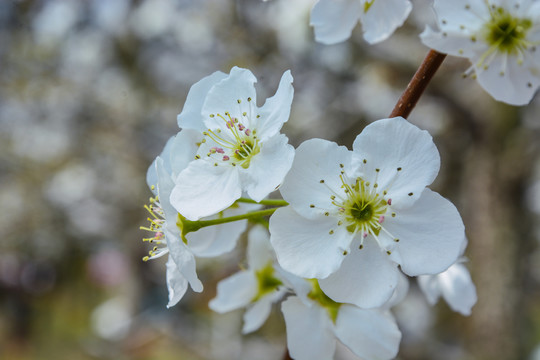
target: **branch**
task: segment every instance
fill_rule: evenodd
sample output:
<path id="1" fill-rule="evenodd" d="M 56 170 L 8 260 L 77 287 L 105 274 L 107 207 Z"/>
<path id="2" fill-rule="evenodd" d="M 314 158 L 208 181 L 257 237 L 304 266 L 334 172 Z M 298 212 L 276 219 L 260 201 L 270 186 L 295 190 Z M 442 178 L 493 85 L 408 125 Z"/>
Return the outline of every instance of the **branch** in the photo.
<path id="1" fill-rule="evenodd" d="M 420 66 L 409 83 L 406 89 L 401 96 L 389 117 L 395 117 L 400 116 L 406 119 L 413 109 L 430 81 L 447 55 L 443 54 L 431 49 Z"/>

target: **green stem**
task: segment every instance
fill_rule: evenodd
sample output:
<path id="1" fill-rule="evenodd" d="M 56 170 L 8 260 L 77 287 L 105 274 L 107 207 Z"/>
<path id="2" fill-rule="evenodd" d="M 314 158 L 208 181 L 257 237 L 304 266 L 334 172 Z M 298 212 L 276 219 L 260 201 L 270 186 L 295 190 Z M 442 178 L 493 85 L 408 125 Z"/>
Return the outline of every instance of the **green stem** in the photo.
<path id="1" fill-rule="evenodd" d="M 270 215 L 274 213 L 277 208 L 273 208 L 269 209 L 261 210 L 259 211 L 249 212 L 245 214 L 221 218 L 209 220 L 202 220 L 192 221 L 187 219 L 178 213 L 177 225 L 181 231 L 183 237 L 190 232 L 196 231 L 204 227 L 222 224 L 242 220 L 258 220 L 262 218 Z"/>
<path id="2" fill-rule="evenodd" d="M 251 199 L 245 198 L 240 198 L 236 201 L 238 202 L 255 204 L 259 204 L 267 206 L 285 206 L 289 205 L 285 200 L 279 199 L 266 199 L 259 202 L 257 202 Z"/>

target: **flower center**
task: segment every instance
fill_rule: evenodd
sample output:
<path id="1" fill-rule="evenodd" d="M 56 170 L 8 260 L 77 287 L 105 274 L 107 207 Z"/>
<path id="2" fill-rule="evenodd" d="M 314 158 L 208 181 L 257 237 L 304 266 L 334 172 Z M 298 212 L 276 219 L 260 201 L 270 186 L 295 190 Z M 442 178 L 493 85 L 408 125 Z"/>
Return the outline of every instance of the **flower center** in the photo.
<path id="1" fill-rule="evenodd" d="M 528 29 L 531 28 L 532 24 L 531 20 L 515 18 L 504 9 L 500 7 L 489 10 L 491 14 L 491 19 L 484 27 L 484 35 L 487 42 L 490 47 L 494 47 L 499 51 L 512 55 L 516 55 L 522 50 L 526 49 L 528 43 L 525 39 Z"/>
<path id="2" fill-rule="evenodd" d="M 275 290 L 283 284 L 281 280 L 277 278 L 274 274 L 274 269 L 271 262 L 263 268 L 257 271 L 256 272 L 256 276 L 258 284 L 258 290 L 257 294 L 252 301 L 253 302 L 258 300 L 265 295 Z"/>
<path id="3" fill-rule="evenodd" d="M 312 284 L 312 290 L 308 293 L 308 297 L 319 305 L 327 310 L 328 314 L 334 323 L 336 322 L 339 310 L 341 303 L 338 303 L 329 298 L 321 289 L 317 279 L 311 279 L 307 280 Z"/>
<path id="4" fill-rule="evenodd" d="M 375 1 L 376 0 L 372 0 L 370 1 L 366 1 L 364 4 L 364 13 L 367 13 Z"/>
<path id="5" fill-rule="evenodd" d="M 222 120 L 225 126 L 214 130 L 209 129 L 202 134 L 206 137 L 201 141 L 206 144 L 207 140 L 213 145 L 206 155 L 216 161 L 215 166 L 222 164 L 229 164 L 233 166 L 242 166 L 245 170 L 249 167 L 251 159 L 260 152 L 261 145 L 257 135 L 257 131 L 248 126 L 253 123 L 251 118 L 253 111 L 251 104 L 251 98 L 248 98 L 249 112 L 241 112 L 241 119 L 234 117 L 228 112 L 222 114 L 218 113 L 209 115 L 210 118 L 215 119 Z M 257 120 L 261 115 L 256 115 Z M 195 157 L 200 159 L 200 154 Z M 241 100 L 238 100 L 238 104 L 241 104 Z"/>
<path id="6" fill-rule="evenodd" d="M 389 204 L 377 191 L 378 184 L 371 184 L 360 177 L 356 178 L 355 184 L 350 185 L 344 178 L 341 174 L 342 187 L 347 197 L 340 202 L 334 200 L 333 204 L 338 206 L 339 212 L 343 214 L 347 226 L 347 230 L 352 233 L 361 232 L 367 237 L 367 234 L 378 235 Z"/>
<path id="7" fill-rule="evenodd" d="M 366 204 L 362 207 L 359 205 L 355 203 L 350 210 L 351 216 L 360 221 L 365 221 L 370 220 L 373 214 L 372 206 L 370 204 Z"/>

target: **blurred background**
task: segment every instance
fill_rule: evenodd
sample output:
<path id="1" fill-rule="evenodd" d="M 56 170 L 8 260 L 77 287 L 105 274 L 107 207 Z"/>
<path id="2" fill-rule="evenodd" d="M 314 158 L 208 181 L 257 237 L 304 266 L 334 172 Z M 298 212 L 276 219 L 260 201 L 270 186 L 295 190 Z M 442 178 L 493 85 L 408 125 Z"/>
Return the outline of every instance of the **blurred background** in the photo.
<path id="1" fill-rule="evenodd" d="M 240 336 L 241 311 L 217 316 L 206 305 L 214 297 L 216 282 L 237 270 L 243 250 L 197 264 L 206 290 L 200 294 L 189 292 L 179 304 L 168 311 L 164 260 L 140 261 L 149 249 L 141 240 L 146 234 L 139 229 L 147 217 L 143 206 L 151 195 L 145 183 L 145 172 L 168 138 L 178 131 L 176 121 L 191 84 L 217 70 L 228 72 L 233 65 L 251 69 L 258 79 L 259 105 L 275 91 L 283 71 L 292 69 L 295 91 L 291 117 L 283 130 L 294 146 L 315 136 L 350 146 L 358 133 L 370 122 L 387 116 L 427 51 L 417 36 L 434 18 L 429 0 L 413 0 L 413 12 L 406 24 L 388 40 L 376 46 L 366 45 L 357 26 L 350 41 L 329 47 L 314 42 L 308 14 L 315 0 L 90 0 L 4 0 L 0 2 L 0 296 L 0 359 L 115 359 L 281 359 L 285 348 L 284 324 L 278 307 L 262 330 L 245 337 Z M 432 188 L 457 204 L 465 222 L 470 245 L 465 255 L 480 298 L 469 318 L 452 312 L 443 301 L 430 308 L 413 279 L 407 300 L 394 310 L 404 337 L 398 359 L 540 359 L 540 221 L 540 95 L 525 107 L 517 108 L 495 102 L 472 80 L 460 76 L 471 65 L 463 59 L 447 58 L 409 120 L 432 134 L 442 157 L 442 170 Z M 354 359 L 346 349 L 339 348 L 335 359 Z"/>

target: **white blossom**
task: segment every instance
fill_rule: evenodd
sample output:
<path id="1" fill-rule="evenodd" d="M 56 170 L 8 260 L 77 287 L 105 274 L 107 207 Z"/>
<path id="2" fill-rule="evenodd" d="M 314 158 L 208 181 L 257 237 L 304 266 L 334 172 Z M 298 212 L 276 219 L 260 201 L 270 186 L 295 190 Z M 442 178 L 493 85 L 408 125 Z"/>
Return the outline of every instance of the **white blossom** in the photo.
<path id="1" fill-rule="evenodd" d="M 287 333 L 287 345 L 292 358 L 298 360 L 325 360 L 333 358 L 337 340 L 343 343 L 354 353 L 363 359 L 377 359 L 381 360 L 394 358 L 397 354 L 401 338 L 401 334 L 392 316 L 388 311 L 373 309 L 362 309 L 353 305 L 336 303 L 325 295 L 321 290 L 316 280 L 305 281 L 301 289 L 297 289 L 298 296 L 291 296 L 281 304 L 285 320 Z"/>
<path id="2" fill-rule="evenodd" d="M 420 36 L 424 44 L 440 52 L 455 56 L 468 58 L 473 64 L 464 75 L 473 74 L 484 89 L 497 100 L 515 105 L 524 105 L 529 103 L 540 84 L 540 52 L 537 48 L 540 43 L 540 1 L 528 0 L 452 0 L 435 0 L 434 7 L 437 16 L 439 30 L 435 31 L 428 26 Z"/>
<path id="3" fill-rule="evenodd" d="M 191 130 L 183 130 L 169 140 L 162 152 L 154 161 L 149 168 L 147 174 L 147 182 L 156 197 L 150 199 L 150 205 L 146 207 L 150 214 L 150 226 L 142 228 L 151 232 L 152 236 L 143 240 L 150 242 L 154 247 L 144 260 L 155 259 L 170 253 L 166 266 L 167 272 L 166 278 L 169 291 L 169 300 L 168 307 L 175 305 L 184 295 L 189 284 L 196 293 L 202 291 L 203 287 L 196 274 L 195 257 L 208 257 L 220 255 L 233 249 L 239 236 L 244 232 L 247 226 L 247 221 L 239 221 L 201 229 L 183 236 L 178 224 L 181 219 L 169 201 L 170 194 L 174 186 L 174 179 L 192 160 L 201 139 L 199 132 Z M 224 211 L 225 216 L 235 215 L 243 212 L 252 205 L 243 204 Z"/>
<path id="4" fill-rule="evenodd" d="M 202 134 L 203 138 L 194 160 L 178 175 L 170 200 L 177 211 L 190 220 L 197 220 L 202 217 L 214 214 L 229 207 L 241 196 L 244 190 L 254 201 L 260 201 L 277 188 L 290 168 L 294 155 L 294 148 L 289 144 L 286 136 L 280 133 L 281 126 L 288 120 L 293 95 L 292 78 L 290 71 L 286 71 L 282 77 L 276 94 L 267 100 L 262 107 L 256 107 L 255 76 L 248 70 L 234 67 L 228 75 L 217 72 L 203 79 L 191 87 L 182 113 L 177 117 L 180 128 L 197 130 Z"/>
<path id="5" fill-rule="evenodd" d="M 442 296 L 452 310 L 467 316 L 471 314 L 471 308 L 476 304 L 477 300 L 476 288 L 472 280 L 469 272 L 464 264 L 466 261 L 466 257 L 461 257 L 458 261 L 451 266 L 445 271 L 439 274 L 431 275 L 422 275 L 417 278 L 419 286 L 428 301 L 433 306 L 438 300 Z M 462 254 L 466 246 L 466 242 L 462 249 Z"/>
<path id="6" fill-rule="evenodd" d="M 248 264 L 247 268 L 225 279 L 218 283 L 217 296 L 209 302 L 209 307 L 216 312 L 223 313 L 242 308 L 247 309 L 244 315 L 244 325 L 242 330 L 244 334 L 257 330 L 266 320 L 269 316 L 272 304 L 282 298 L 286 291 L 285 282 L 275 262 L 272 249 L 270 245 L 268 231 L 261 226 L 256 226 L 249 231 L 248 239 L 247 260 Z"/>
<path id="7" fill-rule="evenodd" d="M 311 24 L 314 28 L 316 41 L 326 44 L 335 44 L 347 40 L 351 35 L 353 29 L 360 20 L 363 31 L 363 37 L 368 43 L 373 44 L 383 41 L 393 34 L 394 31 L 404 23 L 412 9 L 410 0 L 320 0 L 314 6 L 311 13 Z"/>
<path id="8" fill-rule="evenodd" d="M 391 297 L 399 280 L 398 264 L 402 271 L 411 276 L 441 273 L 456 261 L 465 238 L 462 220 L 452 203 L 426 187 L 435 179 L 439 169 L 439 155 L 430 135 L 401 118 L 379 120 L 367 126 L 354 142 L 352 151 L 329 141 L 312 139 L 305 142 L 297 149 L 294 163 L 280 190 L 283 198 L 291 205 L 277 210 L 270 219 L 271 242 L 276 252 L 278 261 L 284 270 L 305 278 L 318 278 L 323 291 L 335 301 L 352 303 L 364 308 L 379 307 Z"/>

